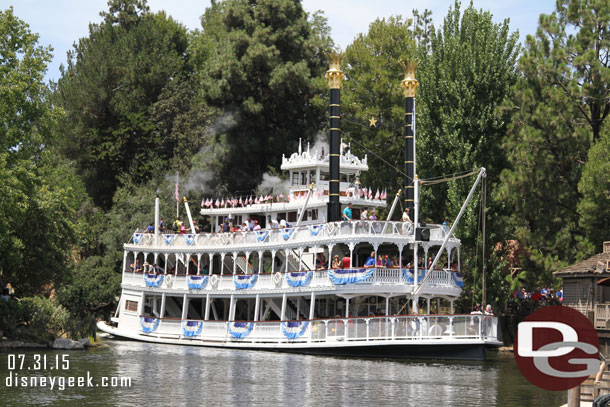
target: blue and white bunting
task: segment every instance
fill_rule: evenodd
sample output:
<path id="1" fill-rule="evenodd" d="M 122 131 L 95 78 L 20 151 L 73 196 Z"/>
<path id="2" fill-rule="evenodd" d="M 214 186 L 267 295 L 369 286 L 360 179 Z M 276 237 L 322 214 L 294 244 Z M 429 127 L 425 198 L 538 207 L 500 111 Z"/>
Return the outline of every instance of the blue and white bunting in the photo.
<path id="1" fill-rule="evenodd" d="M 133 236 L 133 240 L 135 244 L 138 244 L 141 240 L 143 236 L 143 233 L 134 233 Z"/>
<path id="2" fill-rule="evenodd" d="M 185 237 L 185 242 L 188 244 L 186 245 L 190 245 L 194 244 L 197 236 L 196 234 L 186 234 Z"/>
<path id="3" fill-rule="evenodd" d="M 312 279 L 313 273 L 312 271 L 304 271 L 300 272 L 292 272 L 286 273 L 286 280 L 291 287 L 299 287 L 308 285 Z"/>
<path id="4" fill-rule="evenodd" d="M 402 269 L 402 273 L 404 278 L 407 282 L 412 284 L 414 283 L 413 276 L 413 270 L 409 269 Z M 418 283 L 422 281 L 425 276 L 426 272 L 426 270 L 420 269 L 418 271 Z"/>
<path id="5" fill-rule="evenodd" d="M 238 339 L 244 338 L 248 336 L 251 332 L 253 328 L 254 324 L 253 322 L 230 322 L 228 325 L 228 331 L 231 336 Z"/>
<path id="6" fill-rule="evenodd" d="M 145 273 L 143 274 L 145 283 L 147 287 L 158 287 L 163 283 L 164 279 L 164 275 L 162 274 L 157 274 Z"/>
<path id="7" fill-rule="evenodd" d="M 203 326 L 203 322 L 201 321 L 182 321 L 182 329 L 184 336 L 188 337 L 192 337 L 200 335 L 202 331 Z"/>
<path id="8" fill-rule="evenodd" d="M 234 275 L 233 280 L 236 289 L 240 290 L 244 289 L 248 289 L 252 287 L 256 284 L 258 278 L 258 274 L 247 274 L 245 275 Z"/>
<path id="9" fill-rule="evenodd" d="M 375 268 L 362 268 L 360 269 L 329 269 L 328 271 L 331 282 L 336 285 L 343 285 L 357 283 L 365 280 L 369 278 L 373 275 Z"/>
<path id="10" fill-rule="evenodd" d="M 464 286 L 464 282 L 462 274 L 458 272 L 450 272 L 452 276 L 452 278 L 454 282 L 458 287 L 463 288 Z"/>
<path id="11" fill-rule="evenodd" d="M 160 319 L 156 318 L 148 317 L 140 317 L 141 326 L 144 333 L 150 333 L 155 331 L 159 325 Z"/>
<path id="12" fill-rule="evenodd" d="M 288 321 L 281 323 L 281 328 L 283 333 L 286 338 L 291 339 L 296 339 L 302 337 L 305 333 L 307 329 L 308 325 L 308 321 Z"/>
<path id="13" fill-rule="evenodd" d="M 269 231 L 267 230 L 263 230 L 265 231 L 257 231 L 255 232 L 257 240 L 260 242 L 262 242 L 266 240 L 269 234 Z"/>
<path id="14" fill-rule="evenodd" d="M 280 229 L 282 236 L 285 239 L 283 240 L 287 240 L 291 237 L 295 230 L 294 228 L 283 228 L 285 229 Z"/>
<path id="15" fill-rule="evenodd" d="M 309 229 L 309 231 L 312 236 L 316 236 L 323 230 L 324 226 L 325 225 L 310 225 L 308 229 Z"/>
<path id="16" fill-rule="evenodd" d="M 176 235 L 174 234 L 163 234 L 163 238 L 166 245 L 170 245 L 173 241 Z"/>
<path id="17" fill-rule="evenodd" d="M 189 289 L 199 290 L 204 288 L 209 280 L 209 276 L 193 275 L 188 275 L 187 278 L 187 285 Z"/>

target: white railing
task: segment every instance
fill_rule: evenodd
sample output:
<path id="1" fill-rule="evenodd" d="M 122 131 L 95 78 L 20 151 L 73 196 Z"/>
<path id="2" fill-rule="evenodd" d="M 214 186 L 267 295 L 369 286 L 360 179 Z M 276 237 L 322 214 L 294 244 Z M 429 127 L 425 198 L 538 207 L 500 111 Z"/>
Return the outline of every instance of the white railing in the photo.
<path id="1" fill-rule="evenodd" d="M 195 340 L 212 340 L 217 341 L 285 343 L 290 342 L 343 342 L 360 341 L 366 342 L 389 341 L 403 341 L 416 342 L 424 340 L 437 340 L 441 342 L 459 343 L 461 341 L 498 341 L 497 332 L 498 318 L 494 316 L 478 315 L 411 315 L 407 316 L 385 316 L 306 320 L 298 321 L 294 337 L 289 337 L 286 327 L 289 321 L 249 321 L 242 325 L 253 326 L 243 337 L 236 337 L 231 334 L 232 321 L 196 321 L 203 324 L 200 334 L 190 337 Z M 182 320 L 162 318 L 156 330 L 147 334 L 160 337 L 184 337 L 182 329 Z"/>
<path id="2" fill-rule="evenodd" d="M 234 284 L 234 274 L 226 274 L 222 275 L 216 274 L 209 276 L 208 282 L 201 290 L 208 291 L 216 290 L 229 291 L 284 290 L 292 287 L 287 280 L 288 274 L 298 272 L 289 272 L 281 273 L 277 272 L 272 274 L 256 274 L 257 281 L 251 288 L 238 290 Z M 412 271 L 399 268 L 375 268 L 371 277 L 353 284 L 360 286 L 375 285 L 398 285 L 413 286 L 413 281 L 405 278 L 406 273 L 412 280 Z M 424 284 L 428 287 L 460 288 L 453 279 L 451 271 L 443 270 L 433 270 L 427 271 L 430 275 Z M 301 286 L 305 288 L 318 288 L 335 286 L 329 277 L 329 270 L 321 270 L 309 271 L 305 270 L 297 273 L 312 273 L 309 283 Z M 166 274 L 162 283 L 159 288 L 168 289 L 189 290 L 186 275 L 178 275 Z M 139 272 L 124 271 L 122 283 L 128 285 L 142 287 L 147 287 L 143 274 Z M 238 272 L 237 276 L 245 276 Z"/>
<path id="3" fill-rule="evenodd" d="M 215 233 L 201 233 L 196 235 L 186 234 L 162 234 L 159 238 L 159 247 L 205 248 L 229 246 L 248 246 L 264 244 L 280 244 L 288 242 L 313 242 L 326 239 L 345 238 L 352 236 L 384 236 L 405 237 L 414 235 L 413 224 L 409 222 L 383 221 L 345 221 L 314 225 L 305 225 L 284 229 L 265 229 L 257 231 Z M 140 233 L 136 231 L 128 243 L 138 246 L 154 246 L 154 241 L 153 235 L 148 233 Z M 447 229 L 442 225 L 435 225 L 429 224 L 424 227 L 430 230 L 430 240 L 443 240 Z M 140 237 L 136 244 L 134 238 L 137 233 Z"/>

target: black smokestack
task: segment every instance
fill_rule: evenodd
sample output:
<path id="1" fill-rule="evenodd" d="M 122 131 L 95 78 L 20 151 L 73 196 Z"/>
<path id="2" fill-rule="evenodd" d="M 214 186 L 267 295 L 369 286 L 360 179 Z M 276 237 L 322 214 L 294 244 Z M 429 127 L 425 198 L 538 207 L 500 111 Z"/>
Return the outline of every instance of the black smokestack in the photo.
<path id="1" fill-rule="evenodd" d="M 329 200 L 327 212 L 327 222 L 341 221 L 340 186 L 340 91 L 343 75 L 340 66 L 342 55 L 341 53 L 332 52 L 329 56 L 330 64 L 330 68 L 326 73 L 330 90 L 330 136 L 329 145 L 330 149 L 329 156 L 329 171 L 330 175 L 329 186 Z"/>
<path id="2" fill-rule="evenodd" d="M 405 101 L 405 129 L 404 133 L 405 143 L 404 166 L 405 181 L 404 185 L 405 193 L 405 207 L 409 208 L 412 217 L 414 214 L 414 184 L 416 167 L 415 132 L 415 102 L 416 90 L 418 86 L 418 82 L 415 78 L 415 63 L 401 63 L 405 73 L 405 78 L 402 80 L 401 85 L 404 91 Z"/>

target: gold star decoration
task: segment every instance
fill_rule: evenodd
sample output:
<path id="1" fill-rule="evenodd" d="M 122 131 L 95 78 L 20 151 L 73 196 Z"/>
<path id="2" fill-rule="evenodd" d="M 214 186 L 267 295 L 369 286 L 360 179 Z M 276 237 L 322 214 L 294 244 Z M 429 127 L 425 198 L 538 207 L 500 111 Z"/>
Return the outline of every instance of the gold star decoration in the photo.
<path id="1" fill-rule="evenodd" d="M 370 127 L 376 127 L 377 121 L 377 119 L 373 117 L 372 116 L 369 120 Z"/>

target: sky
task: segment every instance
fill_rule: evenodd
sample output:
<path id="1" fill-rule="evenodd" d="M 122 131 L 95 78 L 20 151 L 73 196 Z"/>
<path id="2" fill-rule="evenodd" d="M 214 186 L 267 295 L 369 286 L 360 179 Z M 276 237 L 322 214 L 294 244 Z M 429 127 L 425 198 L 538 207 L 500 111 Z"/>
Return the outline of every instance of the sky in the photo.
<path id="1" fill-rule="evenodd" d="M 107 9 L 107 0 L 0 0 L 0 9 L 4 10 L 12 6 L 16 16 L 28 24 L 32 32 L 39 34 L 39 44 L 53 46 L 53 61 L 49 64 L 46 79 L 55 81 L 60 77 L 59 66 L 66 61 L 66 53 L 78 39 L 87 36 L 89 23 L 97 23 L 101 21 L 100 12 Z M 450 6 L 454 4 L 454 0 L 333 0 L 303 0 L 303 8 L 310 13 L 321 9 L 327 18 L 332 31 L 333 40 L 340 48 L 345 49 L 359 33 L 367 33 L 369 24 L 376 19 L 397 15 L 411 17 L 413 9 L 423 10 L 427 9 L 431 10 L 435 27 L 439 27 Z M 555 0 L 474 0 L 474 6 L 478 9 L 489 10 L 494 17 L 494 21 L 500 22 L 509 17 L 511 31 L 518 30 L 522 42 L 527 34 L 534 34 L 537 28 L 538 18 L 541 13 L 549 14 L 554 10 Z M 200 29 L 200 17 L 210 4 L 210 0 L 148 0 L 151 11 L 163 10 L 190 29 Z M 466 7 L 469 1 L 462 1 L 462 8 Z"/>

